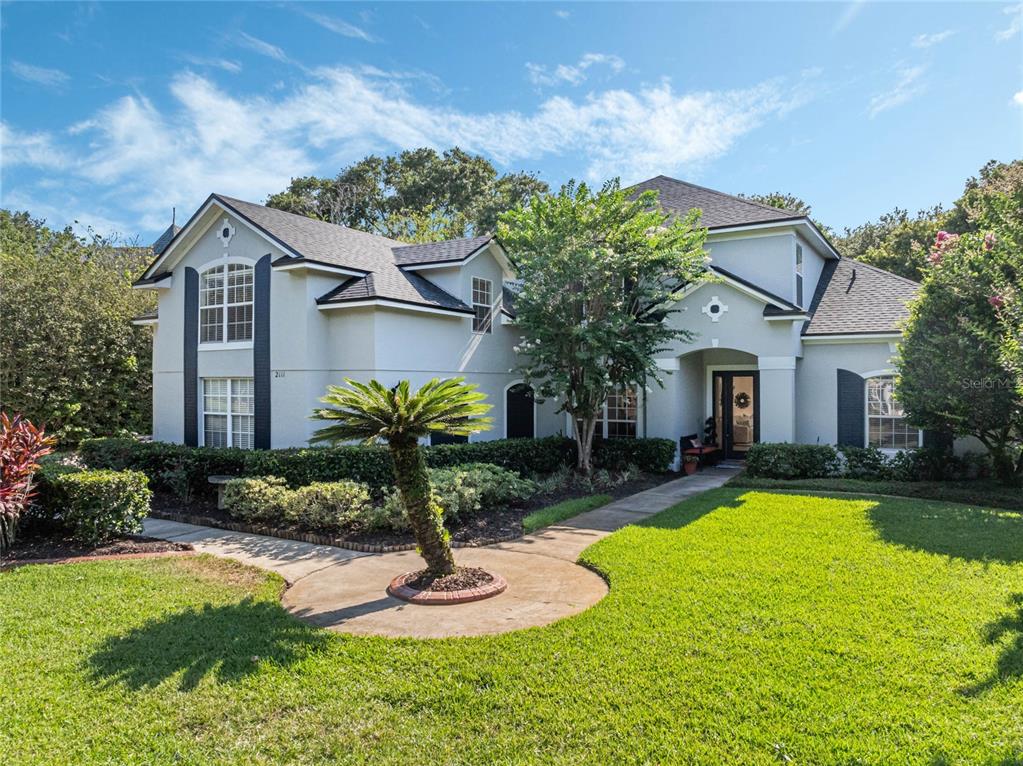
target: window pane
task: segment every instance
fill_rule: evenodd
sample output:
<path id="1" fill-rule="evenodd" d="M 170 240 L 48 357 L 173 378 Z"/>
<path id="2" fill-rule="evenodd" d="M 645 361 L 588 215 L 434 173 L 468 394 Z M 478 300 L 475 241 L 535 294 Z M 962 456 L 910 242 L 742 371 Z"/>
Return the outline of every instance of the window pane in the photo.
<path id="1" fill-rule="evenodd" d="M 232 417 L 232 445 L 239 448 L 250 449 L 254 447 L 254 417 L 251 415 L 236 415 Z"/>
<path id="2" fill-rule="evenodd" d="M 489 306 L 474 305 L 475 314 L 473 321 L 473 331 L 480 333 L 487 333 L 491 332 L 491 312 Z"/>
<path id="3" fill-rule="evenodd" d="M 253 296 L 254 270 L 250 267 L 239 264 L 229 264 L 228 268 L 227 289 L 227 303 L 233 303 L 252 302 Z"/>
<path id="4" fill-rule="evenodd" d="M 223 340 L 223 308 L 219 307 L 205 308 L 200 309 L 200 342 L 219 342 Z"/>
<path id="5" fill-rule="evenodd" d="M 637 408 L 637 398 L 635 390 L 630 388 L 623 391 L 612 392 L 607 398 L 607 438 L 634 438 L 636 434 Z"/>
<path id="6" fill-rule="evenodd" d="M 224 447 L 228 446 L 227 437 L 227 415 L 206 415 L 204 419 L 204 445 L 211 447 Z"/>
<path id="7" fill-rule="evenodd" d="M 228 325 L 227 329 L 228 337 L 228 341 L 243 341 L 252 339 L 253 308 L 251 303 L 228 307 Z"/>
<path id="8" fill-rule="evenodd" d="M 232 381 L 232 387 L 231 412 L 241 414 L 252 414 L 254 410 L 253 383 L 252 379 L 236 379 Z"/>
<path id="9" fill-rule="evenodd" d="M 217 267 L 206 271 L 202 274 L 200 286 L 200 305 L 204 306 L 217 305 L 223 303 L 224 291 L 223 293 L 224 282 L 223 267 Z"/>
<path id="10" fill-rule="evenodd" d="M 203 404 L 205 413 L 226 413 L 228 410 L 227 400 L 228 392 L 228 382 L 224 379 L 204 379 L 204 399 Z"/>

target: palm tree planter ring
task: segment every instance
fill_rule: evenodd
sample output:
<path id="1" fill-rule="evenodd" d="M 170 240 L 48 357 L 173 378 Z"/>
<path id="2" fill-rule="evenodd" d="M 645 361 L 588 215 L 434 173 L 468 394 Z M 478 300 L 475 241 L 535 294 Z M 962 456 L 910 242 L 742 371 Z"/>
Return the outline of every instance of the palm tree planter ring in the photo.
<path id="1" fill-rule="evenodd" d="M 396 486 L 409 518 L 421 554 L 427 565 L 426 570 L 398 576 L 387 590 L 405 599 L 405 590 L 415 590 L 407 584 L 426 574 L 435 580 L 452 576 L 457 573 L 447 531 L 443 528 L 442 511 L 432 494 L 424 456 L 418 440 L 435 433 L 465 436 L 491 428 L 492 418 L 484 416 L 492 407 L 481 402 L 487 397 L 462 378 L 441 380 L 434 378 L 414 392 L 406 379 L 391 389 L 373 379 L 367 384 L 345 378 L 346 386 L 328 386 L 328 393 L 320 400 L 328 406 L 314 411 L 313 418 L 332 422 L 314 433 L 312 441 L 336 443 L 356 440 L 369 444 L 386 441 L 393 461 Z M 472 598 L 457 600 L 449 597 L 461 591 L 443 591 L 446 597 L 440 603 L 459 603 L 495 595 L 507 586 L 499 590 Z M 504 582 L 502 578 L 491 574 L 491 585 Z M 418 593 L 438 593 L 443 592 L 422 590 Z M 485 586 L 479 583 L 473 591 Z"/>

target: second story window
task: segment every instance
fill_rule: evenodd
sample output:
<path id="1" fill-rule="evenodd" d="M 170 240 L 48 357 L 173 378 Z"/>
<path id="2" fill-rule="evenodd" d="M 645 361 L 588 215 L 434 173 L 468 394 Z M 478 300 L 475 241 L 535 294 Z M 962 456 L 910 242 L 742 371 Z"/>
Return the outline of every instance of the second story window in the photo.
<path id="1" fill-rule="evenodd" d="M 804 273 L 803 252 L 801 245 L 796 244 L 796 262 L 795 269 L 796 291 L 795 304 L 800 307 L 803 307 L 803 277 Z"/>
<path id="2" fill-rule="evenodd" d="M 211 268 L 203 272 L 200 277 L 200 343 L 210 343 L 251 341 L 253 324 L 253 296 L 254 270 L 250 265 L 232 263 Z"/>
<path id="3" fill-rule="evenodd" d="M 475 315 L 473 319 L 473 333 L 492 333 L 493 292 L 492 281 L 482 278 L 472 277 L 472 302 Z"/>

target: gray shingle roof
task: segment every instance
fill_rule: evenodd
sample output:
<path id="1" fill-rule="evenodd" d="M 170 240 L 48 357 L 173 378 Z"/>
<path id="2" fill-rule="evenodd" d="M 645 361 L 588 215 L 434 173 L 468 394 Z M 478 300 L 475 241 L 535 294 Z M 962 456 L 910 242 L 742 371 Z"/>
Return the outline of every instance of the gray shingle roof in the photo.
<path id="1" fill-rule="evenodd" d="M 173 224 L 168 227 L 152 245 L 152 249 L 155 255 L 159 256 L 166 248 L 175 235 L 181 230 L 181 227 Z"/>
<path id="2" fill-rule="evenodd" d="M 809 309 L 812 317 L 802 332 L 806 336 L 882 333 L 898 332 L 909 315 L 908 304 L 917 294 L 920 284 L 862 262 L 845 258 L 826 263 Z"/>
<path id="3" fill-rule="evenodd" d="M 378 291 L 376 275 L 372 274 L 348 280 L 317 299 L 319 305 L 329 305 L 380 298 L 413 304 L 445 309 L 473 315 L 473 310 L 466 304 L 417 274 L 405 274 L 409 284 L 417 295 L 415 301 L 382 294 Z"/>
<path id="4" fill-rule="evenodd" d="M 341 267 L 366 273 L 367 279 L 349 280 L 319 300 L 330 303 L 377 298 L 418 305 L 455 310 L 468 310 L 464 303 L 417 274 L 402 271 L 395 261 L 394 248 L 404 249 L 409 245 L 388 238 L 224 196 L 215 194 L 215 198 L 225 206 L 255 225 L 273 239 L 304 260 Z"/>
<path id="5" fill-rule="evenodd" d="M 395 262 L 402 266 L 454 262 L 464 260 L 494 239 L 492 235 L 483 235 L 478 237 L 450 240 L 441 242 L 401 246 L 393 248 Z"/>
<path id="6" fill-rule="evenodd" d="M 757 223 L 803 219 L 803 214 L 776 208 L 661 175 L 629 188 L 637 191 L 658 190 L 661 207 L 667 212 L 684 215 L 692 208 L 698 208 L 702 210 L 701 224 L 709 229 Z"/>

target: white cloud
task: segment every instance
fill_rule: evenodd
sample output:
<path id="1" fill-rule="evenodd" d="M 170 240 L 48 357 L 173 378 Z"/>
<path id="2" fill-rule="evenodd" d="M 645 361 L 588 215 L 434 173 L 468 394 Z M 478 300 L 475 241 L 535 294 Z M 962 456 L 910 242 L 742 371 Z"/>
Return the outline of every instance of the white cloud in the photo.
<path id="1" fill-rule="evenodd" d="M 60 168 L 66 160 L 65 154 L 54 145 L 52 136 L 46 132 L 27 133 L 16 131 L 4 122 L 0 122 L 0 163 L 4 168 L 19 165 L 26 165 L 47 169 Z"/>
<path id="2" fill-rule="evenodd" d="M 343 36 L 363 40 L 367 42 L 376 42 L 377 39 L 364 30 L 344 20 L 310 11 L 300 10 L 302 14 L 320 26 L 330 31 Z"/>
<path id="3" fill-rule="evenodd" d="M 889 89 L 873 97 L 868 106 L 869 117 L 873 118 L 885 111 L 906 103 L 924 91 L 924 85 L 918 81 L 925 72 L 925 66 L 914 66 L 912 67 L 903 67 L 898 70 L 898 78 L 895 84 Z"/>
<path id="4" fill-rule="evenodd" d="M 244 32 L 239 32 L 237 42 L 241 47 L 249 49 L 258 54 L 283 62 L 290 61 L 283 49 L 279 47 Z"/>
<path id="5" fill-rule="evenodd" d="M 71 79 L 68 74 L 58 69 L 35 66 L 18 61 L 12 61 L 9 67 L 10 72 L 15 76 L 25 81 L 46 87 L 58 88 L 66 84 Z"/>
<path id="6" fill-rule="evenodd" d="M 633 90 L 611 89 L 578 98 L 556 97 L 545 100 L 531 111 L 472 112 L 424 102 L 415 80 L 345 68 L 325 68 L 314 71 L 304 84 L 283 92 L 261 96 L 235 96 L 198 74 L 184 72 L 171 80 L 172 110 L 162 111 L 142 95 L 122 97 L 66 132 L 75 132 L 74 149 L 66 147 L 62 173 L 83 199 L 91 199 L 95 216 L 136 220 L 146 232 L 163 229 L 171 206 L 184 210 L 197 206 L 213 190 L 258 202 L 286 186 L 292 176 L 331 171 L 368 153 L 422 146 L 445 148 L 455 145 L 490 157 L 502 166 L 525 164 L 551 154 L 575 158 L 580 174 L 593 181 L 620 174 L 627 183 L 660 173 L 691 174 L 707 162 L 728 152 L 736 142 L 767 120 L 780 118 L 812 97 L 810 80 L 771 80 L 740 90 L 679 93 L 667 81 Z M 44 168 L 54 163 L 23 148 L 22 158 Z M 46 139 L 26 144 L 37 152 L 47 148 Z"/>
<path id="7" fill-rule="evenodd" d="M 587 53 L 583 55 L 577 63 L 573 65 L 560 64 L 550 71 L 545 66 L 527 62 L 526 67 L 530 81 L 537 85 L 546 86 L 555 85 L 561 82 L 577 85 L 583 82 L 587 76 L 587 70 L 598 64 L 607 66 L 616 74 L 624 69 L 625 63 L 619 56 L 612 54 Z"/>
<path id="8" fill-rule="evenodd" d="M 912 42 L 913 47 L 920 48 L 928 48 L 944 41 L 955 34 L 955 30 L 948 29 L 941 32 L 929 34 L 926 33 L 917 35 Z"/>
<path id="9" fill-rule="evenodd" d="M 1023 106 L 1023 89 L 1014 94 L 1012 101 L 1017 105 Z"/>
<path id="10" fill-rule="evenodd" d="M 242 66 L 239 62 L 229 59 L 213 57 L 206 57 L 189 54 L 183 56 L 184 60 L 196 66 L 200 66 L 218 68 L 233 74 L 239 74 L 242 70 Z"/>
<path id="11" fill-rule="evenodd" d="M 572 14 L 568 11 L 563 9 L 559 9 L 554 11 L 554 15 L 560 19 L 567 20 Z"/>
<path id="12" fill-rule="evenodd" d="M 994 37 L 996 41 L 1001 42 L 1007 41 L 1018 35 L 1023 27 L 1023 3 L 1004 7 L 1002 13 L 1012 16 L 1009 26 L 996 32 Z"/>

